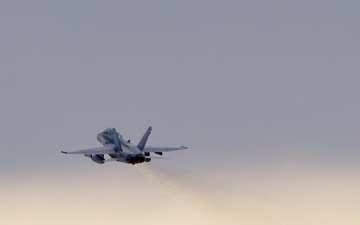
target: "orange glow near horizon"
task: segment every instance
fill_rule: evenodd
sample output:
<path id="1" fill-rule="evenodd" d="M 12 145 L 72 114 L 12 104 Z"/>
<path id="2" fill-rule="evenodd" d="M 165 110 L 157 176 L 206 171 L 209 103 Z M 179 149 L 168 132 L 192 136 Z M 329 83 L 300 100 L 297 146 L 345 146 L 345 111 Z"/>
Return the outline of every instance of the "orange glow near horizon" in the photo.
<path id="1" fill-rule="evenodd" d="M 230 182 L 214 183 L 216 181 L 203 181 L 201 177 L 195 181 L 196 177 L 179 174 L 166 173 L 150 166 L 139 169 L 146 179 L 139 174 L 124 175 L 126 171 L 120 174 L 112 173 L 102 177 L 99 172 L 91 171 L 85 174 L 78 172 L 39 176 L 6 184 L 1 187 L 2 198 L 0 224 L 9 224 L 16 225 L 24 224 L 35 225 L 76 223 L 89 225 L 96 224 L 155 224 L 159 225 L 166 224 L 245 224 L 256 225 L 265 224 L 273 225 L 291 224 L 296 225 L 341 224 L 354 225 L 360 223 L 360 217 L 358 213 L 360 198 L 360 183 L 356 178 L 358 174 L 340 173 L 331 176 L 318 173 L 307 174 L 301 173 L 286 175 L 280 171 L 273 172 L 271 177 L 269 173 L 250 179 L 239 179 Z M 139 175 L 135 180 L 133 175 Z"/>

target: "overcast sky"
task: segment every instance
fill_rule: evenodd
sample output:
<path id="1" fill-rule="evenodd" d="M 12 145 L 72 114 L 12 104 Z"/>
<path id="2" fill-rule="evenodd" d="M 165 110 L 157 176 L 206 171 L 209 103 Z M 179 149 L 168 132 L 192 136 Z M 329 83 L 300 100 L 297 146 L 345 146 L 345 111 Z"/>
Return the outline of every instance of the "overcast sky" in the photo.
<path id="1" fill-rule="evenodd" d="M 0 205 L 0 224 L 98 224 L 102 221 L 111 224 L 127 223 L 136 224 L 209 224 L 229 218 L 228 224 L 359 224 L 360 185 L 359 181 L 360 145 L 360 63 L 360 1 L 121 1 L 30 1 L 1 1 L 0 6 L 0 143 L 2 155 L 0 159 L 1 197 L 5 203 Z M 171 160 L 152 161 L 150 165 L 128 165 L 117 163 L 98 165 L 83 156 L 63 156 L 60 151 L 101 146 L 95 136 L 108 126 L 114 126 L 123 136 L 137 143 L 149 125 L 154 128 L 148 143 L 152 145 L 189 146 L 188 150 L 166 154 Z M 209 209 L 208 205 L 221 205 L 222 210 Z"/>

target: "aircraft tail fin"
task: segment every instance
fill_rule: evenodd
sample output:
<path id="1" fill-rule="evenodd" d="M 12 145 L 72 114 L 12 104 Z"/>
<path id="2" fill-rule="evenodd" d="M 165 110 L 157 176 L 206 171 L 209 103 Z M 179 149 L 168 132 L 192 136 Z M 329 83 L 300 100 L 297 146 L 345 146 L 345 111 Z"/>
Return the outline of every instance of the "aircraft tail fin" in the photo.
<path id="1" fill-rule="evenodd" d="M 149 136 L 151 132 L 152 128 L 150 125 L 149 127 L 144 134 L 142 138 L 138 144 L 137 147 L 141 150 L 143 150 L 145 146 Z"/>
<path id="2" fill-rule="evenodd" d="M 114 140 L 115 150 L 118 151 L 122 151 L 122 150 L 118 134 L 116 130 L 114 129 L 115 131 L 114 136 Z"/>

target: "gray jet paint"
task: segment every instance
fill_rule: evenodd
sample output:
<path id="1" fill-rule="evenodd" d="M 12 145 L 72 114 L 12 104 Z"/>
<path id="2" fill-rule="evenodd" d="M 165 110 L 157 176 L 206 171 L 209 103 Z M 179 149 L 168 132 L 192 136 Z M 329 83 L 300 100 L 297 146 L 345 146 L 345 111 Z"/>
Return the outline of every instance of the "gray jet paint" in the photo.
<path id="1" fill-rule="evenodd" d="M 103 147 L 94 148 L 75 151 L 70 152 L 60 151 L 65 154 L 81 154 L 92 159 L 96 163 L 102 164 L 109 161 L 115 161 L 122 162 L 135 165 L 134 164 L 146 162 L 150 162 L 151 158 L 149 157 L 151 152 L 160 155 L 164 152 L 177 150 L 188 149 L 184 146 L 176 147 L 164 147 L 146 146 L 147 140 L 152 130 L 151 125 L 146 131 L 139 143 L 135 145 L 130 142 L 130 140 L 126 141 L 123 136 L 118 133 L 115 128 L 110 127 L 106 129 L 102 132 L 97 135 L 98 141 L 103 144 Z M 104 155 L 108 154 L 111 158 L 105 159 Z"/>

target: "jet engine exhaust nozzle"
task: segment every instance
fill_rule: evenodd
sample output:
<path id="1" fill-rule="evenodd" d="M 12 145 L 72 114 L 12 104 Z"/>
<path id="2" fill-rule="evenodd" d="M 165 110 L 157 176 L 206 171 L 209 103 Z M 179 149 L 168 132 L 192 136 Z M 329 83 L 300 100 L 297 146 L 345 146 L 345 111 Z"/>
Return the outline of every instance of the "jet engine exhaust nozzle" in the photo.
<path id="1" fill-rule="evenodd" d="M 145 156 L 140 154 L 138 155 L 136 155 L 135 160 L 136 158 L 136 163 L 141 163 L 145 162 Z"/>
<path id="2" fill-rule="evenodd" d="M 136 157 L 135 159 L 134 155 L 128 155 L 126 158 L 126 162 L 127 162 L 134 165 L 136 162 Z"/>

